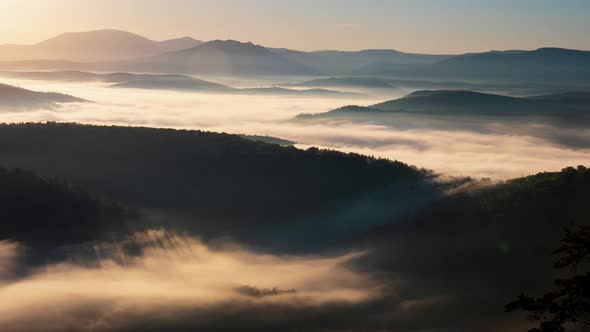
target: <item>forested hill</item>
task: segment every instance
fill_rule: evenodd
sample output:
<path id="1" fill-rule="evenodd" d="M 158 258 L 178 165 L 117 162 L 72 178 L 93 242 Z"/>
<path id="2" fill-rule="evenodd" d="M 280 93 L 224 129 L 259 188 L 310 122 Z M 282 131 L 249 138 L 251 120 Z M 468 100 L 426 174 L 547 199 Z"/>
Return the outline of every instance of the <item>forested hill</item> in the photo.
<path id="1" fill-rule="evenodd" d="M 512 180 L 494 185 L 476 186 L 446 197 L 407 217 L 377 229 L 367 242 L 372 254 L 367 264 L 387 275 L 402 281 L 398 292 L 409 297 L 418 296 L 429 298 L 444 295 L 453 304 L 440 309 L 439 314 L 449 322 L 461 321 L 467 330 L 477 330 L 476 326 L 484 318 L 499 325 L 488 330 L 501 330 L 500 326 L 510 319 L 521 320 L 521 316 L 507 315 L 499 309 L 521 293 L 540 294 L 552 287 L 553 252 L 558 246 L 563 233 L 562 228 L 570 223 L 589 224 L 590 206 L 587 201 L 590 196 L 590 171 L 581 165 L 577 168 L 567 168 L 560 172 L 544 173 Z"/>
<path id="2" fill-rule="evenodd" d="M 0 154 L 5 165 L 33 170 L 45 174 L 59 176 L 83 187 L 136 207 L 188 216 L 191 224 L 230 232 L 235 227 L 247 228 L 266 223 L 285 223 L 295 219 L 333 212 L 340 212 L 358 202 L 386 193 L 394 202 L 386 201 L 393 211 L 406 210 L 414 207 L 421 201 L 438 195 L 438 190 L 430 183 L 428 173 L 398 162 L 312 148 L 304 150 L 248 140 L 236 135 L 180 130 L 49 123 L 45 124 L 13 124 L 0 126 Z M 365 208 L 357 217 L 357 222 L 371 223 L 373 212 Z"/>
<path id="3" fill-rule="evenodd" d="M 55 178 L 41 177 L 34 173 L 16 169 L 7 169 L 0 166 L 0 241 L 5 240 L 19 241 L 35 248 L 53 248 L 57 246 L 74 244 L 106 239 L 110 234 L 116 232 L 121 234 L 125 233 L 127 226 L 126 222 L 130 221 L 136 217 L 134 213 L 130 213 L 123 205 L 113 202 L 107 201 Z"/>
<path id="4" fill-rule="evenodd" d="M 552 117 L 584 119 L 587 121 L 589 107 L 590 93 L 586 92 L 574 92 L 527 97 L 514 97 L 463 90 L 426 90 L 422 91 L 416 91 L 406 96 L 366 107 L 353 105 L 339 108 L 328 112 L 316 114 L 302 114 L 297 117 L 303 119 L 326 118 L 351 115 L 363 115 L 371 117 L 387 114 L 398 113 L 455 116 L 504 116 L 508 115 L 535 116 L 543 115 Z"/>

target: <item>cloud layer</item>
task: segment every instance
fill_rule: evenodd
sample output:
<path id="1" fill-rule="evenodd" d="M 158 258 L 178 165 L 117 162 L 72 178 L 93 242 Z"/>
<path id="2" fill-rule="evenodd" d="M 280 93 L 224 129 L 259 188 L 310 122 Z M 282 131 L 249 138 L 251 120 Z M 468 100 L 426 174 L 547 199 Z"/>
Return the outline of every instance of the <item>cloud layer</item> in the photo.
<path id="1" fill-rule="evenodd" d="M 289 121 L 298 114 L 323 112 L 348 104 L 369 105 L 383 100 L 368 96 L 365 100 L 298 97 L 217 95 L 163 91 L 149 91 L 130 89 L 112 89 L 99 84 L 83 84 L 3 79 L 3 82 L 35 90 L 60 92 L 95 101 L 91 104 L 65 105 L 55 110 L 34 110 L 26 113 L 3 110 L 0 114 L 0 121 L 9 122 L 36 121 L 66 121 L 97 124 L 109 124 L 196 129 L 276 136 L 298 142 L 301 147 L 317 146 L 395 159 L 446 174 L 503 179 L 545 171 L 557 170 L 570 165 L 590 163 L 590 131 L 583 128 L 565 127 L 560 124 L 508 123 L 487 120 L 476 123 L 462 119 L 441 123 L 431 119 L 396 119 L 390 124 L 376 123 L 355 124 L 347 123 L 300 123 Z M 396 98 L 405 92 L 395 91 L 388 99 Z"/>

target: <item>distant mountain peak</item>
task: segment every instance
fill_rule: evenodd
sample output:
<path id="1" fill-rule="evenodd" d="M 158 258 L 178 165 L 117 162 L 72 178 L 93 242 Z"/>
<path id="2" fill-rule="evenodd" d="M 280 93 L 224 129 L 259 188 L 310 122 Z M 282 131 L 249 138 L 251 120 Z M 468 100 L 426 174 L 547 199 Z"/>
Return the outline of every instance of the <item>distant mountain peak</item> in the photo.
<path id="1" fill-rule="evenodd" d="M 241 42 L 236 40 L 232 40 L 230 39 L 228 40 L 215 40 L 203 43 L 201 46 L 210 46 L 231 47 L 239 47 L 250 48 L 267 49 L 262 46 L 257 44 L 255 44 L 249 41 L 247 42 Z"/>
<path id="2" fill-rule="evenodd" d="M 90 34 L 97 34 L 95 35 L 104 34 L 116 34 L 133 35 L 140 36 L 131 32 L 118 29 L 95 29 L 97 30 L 76 31 L 65 32 L 61 34 L 58 36 L 69 35 Z"/>
<path id="3" fill-rule="evenodd" d="M 50 44 L 62 41 L 70 42 L 74 39 L 89 41 L 94 41 L 97 39 L 102 39 L 106 38 L 113 39 L 132 39 L 143 40 L 149 43 L 149 39 L 133 33 L 121 30 L 109 29 L 105 29 L 101 30 L 96 30 L 80 32 L 66 32 L 59 35 L 55 37 L 48 39 L 37 44 L 37 45 Z"/>
<path id="4" fill-rule="evenodd" d="M 166 53 L 150 59 L 150 63 L 161 63 L 168 64 L 188 73 L 209 73 L 229 75 L 241 75 L 264 74 L 272 75 L 283 74 L 309 74 L 314 72 L 307 67 L 272 51 L 260 45 L 250 42 L 243 42 L 231 40 L 213 40 L 188 49 Z"/>
<path id="5" fill-rule="evenodd" d="M 181 55 L 189 55 L 214 51 L 215 52 L 220 52 L 238 56 L 255 55 L 263 55 L 267 56 L 272 55 L 271 51 L 260 45 L 255 44 L 251 42 L 242 42 L 235 40 L 213 40 L 201 44 L 193 48 L 172 52 Z"/>
<path id="6" fill-rule="evenodd" d="M 183 36 L 185 37 L 175 38 L 177 39 L 172 39 L 170 40 L 186 41 L 196 41 L 196 39 L 192 37 L 188 36 Z"/>
<path id="7" fill-rule="evenodd" d="M 111 29 L 103 29 L 80 32 L 67 32 L 33 45 L 3 45 L 0 49 L 0 60 L 7 61 L 40 60 L 64 60 L 84 62 L 117 61 L 148 56 L 195 47 L 203 42 L 190 37 L 185 37 L 161 41 L 155 41 L 133 33 L 121 30 Z"/>

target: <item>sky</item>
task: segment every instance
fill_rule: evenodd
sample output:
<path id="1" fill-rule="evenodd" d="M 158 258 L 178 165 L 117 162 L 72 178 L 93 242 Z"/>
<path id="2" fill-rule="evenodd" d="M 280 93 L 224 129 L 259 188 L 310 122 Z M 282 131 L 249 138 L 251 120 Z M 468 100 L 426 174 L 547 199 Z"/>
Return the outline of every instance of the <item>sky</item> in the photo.
<path id="1" fill-rule="evenodd" d="M 65 32 L 94 30 L 107 28 L 125 30 L 158 40 L 183 36 L 191 36 L 200 40 L 231 39 L 253 42 L 267 46 L 307 50 L 333 49 L 354 50 L 373 48 L 391 48 L 409 52 L 450 54 L 498 49 L 530 49 L 549 46 L 590 50 L 590 39 L 586 36 L 590 28 L 590 0 L 404 0 L 161 0 L 1 0 L 0 5 L 0 43 L 32 44 Z"/>

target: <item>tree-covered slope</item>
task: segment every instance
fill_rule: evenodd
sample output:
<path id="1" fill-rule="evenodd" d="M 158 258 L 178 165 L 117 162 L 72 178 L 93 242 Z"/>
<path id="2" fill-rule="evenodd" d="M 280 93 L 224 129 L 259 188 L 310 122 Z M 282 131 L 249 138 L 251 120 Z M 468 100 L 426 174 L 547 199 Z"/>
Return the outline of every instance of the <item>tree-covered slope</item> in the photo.
<path id="1" fill-rule="evenodd" d="M 16 169 L 7 169 L 0 166 L 0 241 L 5 240 L 20 241 L 29 246 L 49 248 L 62 245 L 68 245 L 104 239 L 112 232 L 125 233 L 127 226 L 126 222 L 134 218 L 134 214 L 129 212 L 123 205 L 105 200 L 55 178 L 41 177 L 32 172 Z"/>
<path id="2" fill-rule="evenodd" d="M 427 299 L 444 296 L 442 305 L 431 308 L 438 318 L 424 324 L 430 328 L 438 326 L 466 326 L 465 330 L 473 330 L 484 319 L 491 323 L 484 330 L 498 330 L 512 319 L 521 320 L 520 316 L 503 313 L 503 307 L 517 295 L 525 292 L 534 294 L 551 287 L 553 278 L 552 254 L 562 235 L 562 228 L 572 222 L 589 225 L 590 206 L 586 203 L 590 195 L 590 171 L 583 166 L 576 168 L 567 168 L 560 172 L 539 174 L 492 185 L 474 186 L 448 196 L 400 220 L 377 229 L 366 243 L 372 248 L 370 259 L 362 263 L 373 271 L 378 271 L 385 278 L 396 281 L 398 293 L 405 299 Z"/>
<path id="3" fill-rule="evenodd" d="M 3 163 L 9 166 L 27 168 L 46 174 L 61 176 L 76 184 L 136 207 L 189 216 L 192 224 L 227 231 L 233 227 L 247 228 L 266 223 L 280 224 L 292 220 L 349 208 L 355 203 L 385 193 L 396 196 L 398 201 L 393 203 L 399 210 L 409 208 L 437 194 L 438 190 L 430 183 L 428 174 L 402 163 L 359 155 L 313 149 L 303 150 L 244 139 L 239 136 L 206 132 L 143 128 L 86 126 L 82 125 L 49 123 L 45 124 L 16 124 L 0 126 L 0 153 Z M 358 218 L 359 222 L 371 221 L 373 211 L 364 208 Z"/>

